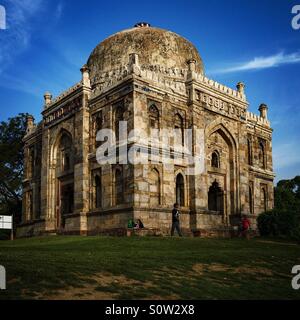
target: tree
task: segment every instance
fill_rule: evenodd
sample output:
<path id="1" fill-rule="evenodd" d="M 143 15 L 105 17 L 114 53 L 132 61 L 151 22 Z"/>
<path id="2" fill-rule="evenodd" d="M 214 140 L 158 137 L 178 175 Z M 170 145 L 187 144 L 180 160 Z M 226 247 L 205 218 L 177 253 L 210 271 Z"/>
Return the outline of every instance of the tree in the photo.
<path id="1" fill-rule="evenodd" d="M 277 187 L 275 187 L 275 208 L 283 210 L 290 210 L 299 211 L 300 205 L 300 176 L 296 176 L 294 179 L 288 180 L 282 180 L 278 182 Z"/>
<path id="2" fill-rule="evenodd" d="M 15 223 L 20 221 L 22 205 L 22 181 L 24 168 L 23 163 L 23 140 L 26 130 L 26 120 L 27 114 L 20 114 L 15 117 L 7 120 L 9 121 L 0 123 L 0 214 L 15 215 Z"/>
<path id="3" fill-rule="evenodd" d="M 282 236 L 291 238 L 300 239 L 300 176 L 296 176 L 294 179 L 288 180 L 283 180 L 279 181 L 274 191 L 275 203 L 274 209 L 268 212 L 260 214 L 257 220 L 259 229 L 261 235 Z"/>

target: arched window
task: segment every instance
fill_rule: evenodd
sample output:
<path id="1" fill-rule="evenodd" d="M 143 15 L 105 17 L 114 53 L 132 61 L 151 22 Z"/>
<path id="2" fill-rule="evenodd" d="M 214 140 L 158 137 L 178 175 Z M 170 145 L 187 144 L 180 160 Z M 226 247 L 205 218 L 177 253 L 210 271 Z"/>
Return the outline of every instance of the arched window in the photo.
<path id="1" fill-rule="evenodd" d="M 100 146 L 101 144 L 101 142 L 96 140 L 97 136 L 97 134 L 102 128 L 103 120 L 102 116 L 102 112 L 98 112 L 94 119 L 94 134 L 95 144 L 96 148 Z"/>
<path id="2" fill-rule="evenodd" d="M 180 206 L 184 206 L 185 204 L 185 200 L 184 183 L 184 179 L 182 175 L 182 174 L 179 173 L 176 178 L 176 201 Z"/>
<path id="3" fill-rule="evenodd" d="M 149 108 L 149 124 L 150 128 L 155 129 L 159 129 L 159 112 L 155 104 L 152 104 Z"/>
<path id="4" fill-rule="evenodd" d="M 218 182 L 215 180 L 212 185 L 209 189 L 208 196 L 208 209 L 211 211 L 215 211 L 219 213 L 223 214 L 224 210 L 224 193 L 222 189 L 219 186 Z"/>
<path id="5" fill-rule="evenodd" d="M 61 168 L 63 172 L 65 172 L 71 170 L 72 168 L 73 163 L 72 162 L 72 141 L 69 135 L 67 134 L 63 134 L 60 141 L 60 148 L 61 164 Z"/>
<path id="6" fill-rule="evenodd" d="M 101 208 L 102 204 L 102 190 L 101 177 L 98 175 L 96 175 L 95 178 L 95 207 L 96 209 Z"/>
<path id="7" fill-rule="evenodd" d="M 120 122 L 124 120 L 123 115 L 124 117 L 123 113 L 124 113 L 123 107 L 119 106 L 119 108 L 118 106 L 115 112 L 115 122 L 114 126 L 116 139 L 116 142 L 118 142 L 120 138 L 123 138 L 119 136 L 119 122 Z"/>
<path id="8" fill-rule="evenodd" d="M 247 142 L 247 150 L 248 164 L 251 165 L 252 165 L 252 145 L 250 140 L 248 137 Z"/>
<path id="9" fill-rule="evenodd" d="M 267 192 L 265 187 L 264 186 L 261 190 L 261 203 L 262 209 L 265 213 L 267 210 Z"/>
<path id="10" fill-rule="evenodd" d="M 251 186 L 249 186 L 249 210 L 252 215 L 254 212 L 253 199 L 253 195 Z"/>
<path id="11" fill-rule="evenodd" d="M 149 175 L 149 182 L 150 200 L 150 206 L 153 207 L 160 205 L 160 195 L 161 197 L 160 190 L 160 177 L 159 173 L 157 169 L 152 169 Z"/>
<path id="12" fill-rule="evenodd" d="M 220 160 L 219 153 L 216 151 L 215 150 L 212 154 L 211 159 L 211 167 L 218 168 L 220 168 Z"/>
<path id="13" fill-rule="evenodd" d="M 117 168 L 115 171 L 115 199 L 116 205 L 122 204 L 124 199 L 123 194 L 123 174 L 121 169 Z"/>
<path id="14" fill-rule="evenodd" d="M 27 167 L 26 172 L 28 180 L 29 179 L 33 178 L 34 174 L 35 160 L 34 147 L 30 147 L 27 152 L 28 157 L 27 158 Z"/>
<path id="15" fill-rule="evenodd" d="M 261 141 L 259 144 L 259 165 L 260 167 L 265 169 L 265 147 L 263 143 Z"/>
<path id="16" fill-rule="evenodd" d="M 184 145 L 184 123 L 183 119 L 180 114 L 177 113 L 175 116 L 174 122 L 174 126 L 176 134 L 176 141 L 174 141 L 178 144 Z"/>
<path id="17" fill-rule="evenodd" d="M 60 139 L 59 139 L 56 151 L 55 166 L 56 177 L 60 181 L 55 185 L 56 193 L 55 198 L 56 206 L 56 210 L 57 228 L 65 228 L 66 215 L 74 213 L 74 175 L 73 177 L 74 169 L 74 150 L 72 138 L 71 134 L 64 130 L 60 134 Z"/>

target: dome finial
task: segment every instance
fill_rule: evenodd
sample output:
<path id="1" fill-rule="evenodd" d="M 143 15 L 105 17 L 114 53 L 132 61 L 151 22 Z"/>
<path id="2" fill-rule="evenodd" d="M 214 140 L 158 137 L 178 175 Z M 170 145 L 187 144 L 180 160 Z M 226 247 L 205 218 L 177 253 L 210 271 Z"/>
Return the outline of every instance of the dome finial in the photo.
<path id="1" fill-rule="evenodd" d="M 135 23 L 134 27 L 137 28 L 152 27 L 151 26 L 149 23 L 145 22 L 140 22 L 136 24 Z"/>
<path id="2" fill-rule="evenodd" d="M 268 107 L 265 103 L 262 103 L 259 108 L 260 116 L 261 117 L 267 119 L 267 115 Z"/>

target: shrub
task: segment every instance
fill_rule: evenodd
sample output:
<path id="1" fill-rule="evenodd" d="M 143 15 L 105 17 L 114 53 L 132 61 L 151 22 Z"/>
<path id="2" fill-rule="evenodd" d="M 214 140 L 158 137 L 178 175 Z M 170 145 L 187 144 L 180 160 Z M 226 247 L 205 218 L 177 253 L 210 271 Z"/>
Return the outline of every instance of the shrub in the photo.
<path id="1" fill-rule="evenodd" d="M 10 238 L 10 231 L 8 230 L 0 230 L 0 240 L 9 240 Z"/>
<path id="2" fill-rule="evenodd" d="M 259 231 L 262 236 L 286 237 L 289 238 L 296 239 L 300 240 L 300 216 L 298 212 L 293 211 L 289 210 L 285 210 L 273 209 L 273 210 L 263 213 L 258 216 L 257 222 Z"/>

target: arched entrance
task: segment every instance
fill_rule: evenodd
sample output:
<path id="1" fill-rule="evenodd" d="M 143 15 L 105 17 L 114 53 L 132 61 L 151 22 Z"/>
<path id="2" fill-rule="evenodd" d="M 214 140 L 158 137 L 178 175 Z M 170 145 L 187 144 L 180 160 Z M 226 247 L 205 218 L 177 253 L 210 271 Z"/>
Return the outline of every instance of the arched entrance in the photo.
<path id="1" fill-rule="evenodd" d="M 238 165 L 237 152 L 237 146 L 236 141 L 228 129 L 221 123 L 212 126 L 206 133 L 207 141 L 206 151 L 208 156 L 207 163 L 208 184 L 207 195 L 207 207 L 209 211 L 215 211 L 223 214 L 223 221 L 230 224 L 230 216 L 233 216 L 239 212 L 239 185 L 237 177 L 237 169 Z"/>
<path id="2" fill-rule="evenodd" d="M 53 150 L 53 164 L 52 169 L 54 181 L 54 202 L 56 226 L 56 230 L 63 231 L 66 225 L 66 217 L 74 212 L 74 151 L 72 138 L 68 131 L 62 130 L 60 133 L 56 143 Z"/>

